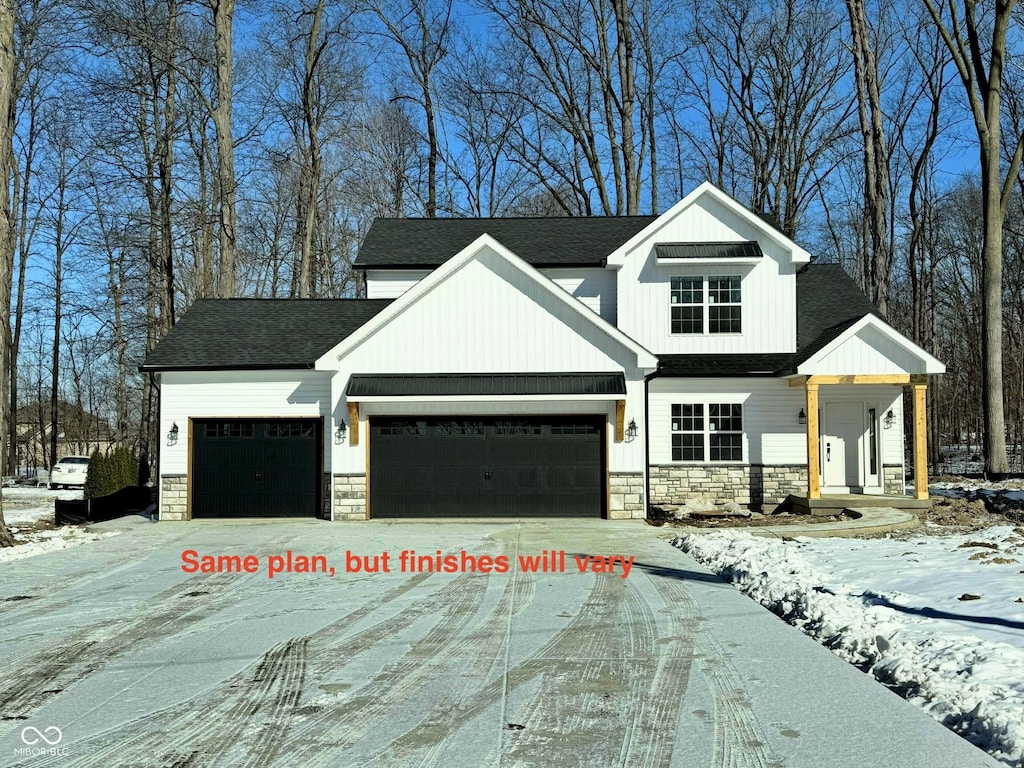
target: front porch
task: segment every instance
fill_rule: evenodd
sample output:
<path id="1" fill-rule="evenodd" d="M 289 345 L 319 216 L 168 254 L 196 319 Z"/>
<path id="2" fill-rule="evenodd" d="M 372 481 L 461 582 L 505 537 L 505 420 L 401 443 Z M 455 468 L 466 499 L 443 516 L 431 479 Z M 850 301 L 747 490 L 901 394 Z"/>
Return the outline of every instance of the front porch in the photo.
<path id="1" fill-rule="evenodd" d="M 805 424 L 808 465 L 807 494 L 792 494 L 783 505 L 792 505 L 793 511 L 814 514 L 831 514 L 836 510 L 851 506 L 890 507 L 901 509 L 930 509 L 927 477 L 926 409 L 927 374 L 888 373 L 852 375 L 820 374 L 790 378 L 789 386 L 804 388 L 805 408 L 800 415 Z M 900 424 L 890 407 L 883 418 L 881 409 L 885 405 L 869 398 L 848 400 L 819 399 L 819 390 L 843 385 L 895 387 L 909 391 L 912 409 L 911 428 L 912 464 L 914 487 L 912 496 L 884 493 L 886 482 L 879 471 L 880 431 Z"/>

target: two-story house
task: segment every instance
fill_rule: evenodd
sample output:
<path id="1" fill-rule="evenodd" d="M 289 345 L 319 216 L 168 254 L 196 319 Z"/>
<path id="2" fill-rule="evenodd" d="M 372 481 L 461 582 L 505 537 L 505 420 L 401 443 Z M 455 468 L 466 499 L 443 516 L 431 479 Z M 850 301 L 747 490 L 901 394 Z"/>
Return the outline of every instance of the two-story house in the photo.
<path id="1" fill-rule="evenodd" d="M 812 263 L 810 254 L 716 188 L 706 183 L 658 217 L 377 220 L 365 239 L 355 265 L 365 276 L 368 298 L 341 300 L 198 300 L 141 368 L 161 376 L 160 510 L 162 519 L 233 516 L 320 516 L 338 520 L 405 517 L 576 516 L 619 518 L 645 517 L 648 505 L 678 504 L 694 498 L 772 508 L 790 495 L 905 493 L 903 388 L 912 390 L 915 497 L 926 498 L 924 432 L 926 376 L 943 372 L 944 365 L 882 321 L 853 281 L 838 266 Z"/>

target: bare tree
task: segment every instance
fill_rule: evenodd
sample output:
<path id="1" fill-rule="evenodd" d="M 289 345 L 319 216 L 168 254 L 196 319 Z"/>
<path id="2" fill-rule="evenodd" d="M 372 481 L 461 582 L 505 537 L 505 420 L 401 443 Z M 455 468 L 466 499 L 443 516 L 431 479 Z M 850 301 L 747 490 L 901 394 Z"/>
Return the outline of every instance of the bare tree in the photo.
<path id="1" fill-rule="evenodd" d="M 387 36 L 398 45 L 408 65 L 409 74 L 417 90 L 416 96 L 412 97 L 423 109 L 426 128 L 427 150 L 427 195 L 425 203 L 425 214 L 429 219 L 437 215 L 438 168 L 442 161 L 438 125 L 438 109 L 435 103 L 435 71 L 446 55 L 453 26 L 452 0 L 377 0 L 370 8 L 380 21 Z"/>
<path id="2" fill-rule="evenodd" d="M 0 386 L 5 386 L 9 379 L 9 325 L 8 320 L 10 313 L 15 242 L 14 233 L 14 216 L 11 205 L 10 181 L 13 163 L 13 148 L 15 101 L 15 54 L 14 43 L 15 9 L 13 0 L 0 0 L 0 178 L 3 188 L 0 192 L 0 316 L 3 320 L 0 330 Z M 7 397 L 0 397 L 0 416 L 3 420 L 0 430 L 0 445 L 7 443 L 7 421 L 15 417 L 8 411 Z M 16 544 L 3 517 L 2 498 L 0 494 L 0 546 L 7 547 Z M 12 446 L 6 445 L 6 450 L 13 450 Z"/>
<path id="3" fill-rule="evenodd" d="M 868 246 L 866 270 L 869 296 L 884 318 L 888 316 L 889 275 L 892 261 L 892 245 L 888 223 L 889 201 L 889 152 L 883 124 L 884 118 L 879 80 L 879 69 L 874 50 L 872 30 L 868 21 L 865 0 L 846 0 L 851 34 L 851 51 L 853 58 L 859 123 L 863 147 L 864 193 Z"/>
<path id="4" fill-rule="evenodd" d="M 215 127 L 218 160 L 217 177 L 219 223 L 218 233 L 220 254 L 220 266 L 218 274 L 218 291 L 221 297 L 234 297 L 236 290 L 236 244 L 237 234 L 236 189 L 232 108 L 233 102 L 233 21 L 235 0 L 209 0 L 213 18 L 217 90 L 217 100 L 212 114 Z"/>
<path id="5" fill-rule="evenodd" d="M 696 24 L 691 34 L 693 53 L 679 63 L 700 124 L 710 126 L 712 133 L 695 132 L 692 149 L 719 169 L 726 189 L 758 211 L 769 215 L 784 234 L 794 238 L 824 179 L 844 161 L 839 143 L 852 132 L 850 121 L 855 103 L 844 83 L 851 66 L 840 39 L 841 18 L 832 7 L 809 0 L 791 0 L 769 5 L 753 0 L 691 0 L 690 9 Z"/>
<path id="6" fill-rule="evenodd" d="M 1005 172 L 1001 165 L 1001 127 L 1002 111 L 1001 98 L 1007 49 L 1007 36 L 1016 0 L 998 0 L 991 6 L 987 4 L 980 8 L 976 0 L 964 0 L 962 12 L 952 0 L 944 8 L 929 0 L 921 0 L 946 44 L 965 91 L 978 139 L 984 230 L 982 289 L 984 299 L 982 345 L 985 473 L 989 476 L 1000 477 L 1009 471 L 1006 443 L 1003 378 L 1003 299 L 1002 295 L 1003 225 L 1024 152 L 1024 133 L 1015 138 Z"/>

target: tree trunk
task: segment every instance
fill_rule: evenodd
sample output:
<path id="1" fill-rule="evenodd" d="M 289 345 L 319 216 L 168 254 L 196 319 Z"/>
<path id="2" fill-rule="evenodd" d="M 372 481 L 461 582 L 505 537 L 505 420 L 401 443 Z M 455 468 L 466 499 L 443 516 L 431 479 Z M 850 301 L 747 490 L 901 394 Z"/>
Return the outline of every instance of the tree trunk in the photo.
<path id="1" fill-rule="evenodd" d="M 883 115 L 880 94 L 878 68 L 871 42 L 864 0 L 846 0 L 850 24 L 859 121 L 863 144 L 864 188 L 867 240 L 865 272 L 871 299 L 883 317 L 888 317 L 888 294 L 892 255 L 892 251 L 887 220 L 889 184 L 888 149 L 882 122 Z"/>
<path id="2" fill-rule="evenodd" d="M 0 192 L 0 317 L 3 321 L 0 325 L 0 386 L 6 387 L 10 377 L 9 336 L 10 331 L 8 319 L 10 315 L 14 251 L 15 246 L 13 213 L 11 207 L 11 193 L 9 181 L 13 164 L 13 144 L 15 107 L 14 78 L 15 67 L 14 36 L 15 9 L 13 0 L 0 0 L 0 182 L 4 188 Z M 7 420 L 14 418 L 14 414 L 8 412 L 7 398 L 0 396 L 0 417 L 6 421 L 0 426 L 0 445 L 8 440 Z M 0 493 L 0 547 L 13 546 L 15 542 L 3 518 L 2 495 Z M 4 463 L 0 455 L 0 467 Z"/>
<path id="3" fill-rule="evenodd" d="M 236 295 L 236 185 L 234 165 L 232 104 L 233 99 L 232 48 L 232 28 L 235 0 L 210 0 L 210 6 L 213 13 L 217 78 L 217 104 L 213 116 L 217 143 L 219 195 L 219 245 L 220 251 L 219 296 L 227 298 Z"/>

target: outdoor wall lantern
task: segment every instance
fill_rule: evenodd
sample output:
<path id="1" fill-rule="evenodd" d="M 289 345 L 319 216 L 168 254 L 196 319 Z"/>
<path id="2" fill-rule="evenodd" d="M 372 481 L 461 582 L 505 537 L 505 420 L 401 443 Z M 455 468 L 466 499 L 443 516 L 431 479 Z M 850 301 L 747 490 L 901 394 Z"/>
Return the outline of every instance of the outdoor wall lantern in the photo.
<path id="1" fill-rule="evenodd" d="M 801 408 L 798 415 L 798 423 L 801 425 L 806 425 L 807 419 L 805 408 Z"/>
<path id="2" fill-rule="evenodd" d="M 626 429 L 625 434 L 625 442 L 632 442 L 636 438 L 638 430 L 635 420 L 631 419 Z"/>
<path id="3" fill-rule="evenodd" d="M 892 409 L 890 408 L 885 415 L 884 420 L 884 428 L 888 429 L 892 427 L 894 420 L 894 414 Z"/>
<path id="4" fill-rule="evenodd" d="M 345 441 L 347 433 L 347 427 L 344 421 L 341 421 L 338 426 L 335 433 L 335 444 L 341 444 Z"/>
<path id="5" fill-rule="evenodd" d="M 170 447 L 177 443 L 179 434 L 179 428 L 175 421 L 167 435 L 167 443 Z"/>

